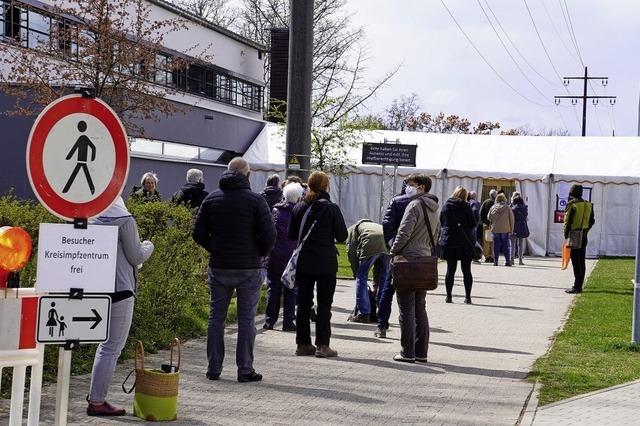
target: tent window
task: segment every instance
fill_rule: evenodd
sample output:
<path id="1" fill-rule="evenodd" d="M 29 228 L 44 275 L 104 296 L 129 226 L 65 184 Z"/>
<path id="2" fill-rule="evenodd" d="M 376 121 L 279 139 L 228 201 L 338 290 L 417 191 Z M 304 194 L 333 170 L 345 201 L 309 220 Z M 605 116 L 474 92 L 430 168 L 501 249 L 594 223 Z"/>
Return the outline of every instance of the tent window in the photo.
<path id="1" fill-rule="evenodd" d="M 482 196 L 481 200 L 485 200 L 489 198 L 489 193 L 491 189 L 503 190 L 508 200 L 514 191 L 515 193 L 516 187 L 515 180 L 501 179 L 484 179 L 483 181 Z"/>

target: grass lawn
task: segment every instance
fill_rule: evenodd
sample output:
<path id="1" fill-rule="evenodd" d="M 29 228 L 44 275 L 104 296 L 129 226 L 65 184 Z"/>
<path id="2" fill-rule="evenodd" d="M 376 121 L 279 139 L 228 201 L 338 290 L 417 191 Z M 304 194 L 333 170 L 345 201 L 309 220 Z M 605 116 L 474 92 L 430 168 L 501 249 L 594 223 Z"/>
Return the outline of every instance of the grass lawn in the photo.
<path id="1" fill-rule="evenodd" d="M 538 402 L 542 405 L 630 381 L 640 379 L 640 347 L 631 345 L 631 329 L 633 298 L 633 287 L 631 280 L 634 274 L 634 259 L 601 259 L 588 280 L 583 293 L 578 296 L 563 330 L 558 333 L 550 350 L 547 354 L 536 361 L 531 375 L 532 379 L 539 379 L 542 385 Z"/>
<path id="2" fill-rule="evenodd" d="M 337 276 L 340 278 L 352 279 L 353 277 L 352 271 L 348 259 L 346 249 L 346 245 L 341 243 L 335 245 L 339 253 L 338 262 L 338 269 Z"/>

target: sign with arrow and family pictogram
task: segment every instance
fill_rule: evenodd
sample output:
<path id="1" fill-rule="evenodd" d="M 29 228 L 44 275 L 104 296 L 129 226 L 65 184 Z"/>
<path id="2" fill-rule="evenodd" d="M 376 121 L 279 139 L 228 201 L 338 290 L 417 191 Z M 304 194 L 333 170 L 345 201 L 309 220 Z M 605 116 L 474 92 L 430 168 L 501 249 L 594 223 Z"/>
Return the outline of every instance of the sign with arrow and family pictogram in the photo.
<path id="1" fill-rule="evenodd" d="M 71 299 L 67 296 L 42 296 L 39 301 L 38 314 L 37 342 L 47 344 L 58 343 L 62 344 L 72 341 L 79 343 L 97 343 L 106 341 L 109 334 L 109 321 L 111 302 L 111 298 L 107 296 L 85 296 L 81 299 Z"/>

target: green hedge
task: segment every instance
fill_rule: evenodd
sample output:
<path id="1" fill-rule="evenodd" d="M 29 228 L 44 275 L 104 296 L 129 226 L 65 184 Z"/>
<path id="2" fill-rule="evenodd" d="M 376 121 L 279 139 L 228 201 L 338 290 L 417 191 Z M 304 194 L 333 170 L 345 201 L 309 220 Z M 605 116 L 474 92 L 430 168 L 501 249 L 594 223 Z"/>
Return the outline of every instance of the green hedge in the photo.
<path id="1" fill-rule="evenodd" d="M 123 357 L 131 357 L 133 346 L 137 340 L 142 340 L 147 350 L 151 352 L 166 348 L 174 336 L 185 339 L 205 335 L 209 308 L 209 292 L 206 283 L 207 252 L 198 246 L 191 238 L 191 231 L 194 218 L 194 212 L 184 207 L 177 207 L 165 202 L 140 203 L 130 201 L 126 204 L 137 221 L 141 238 L 151 240 L 155 247 L 154 253 L 138 273 L 138 290 L 132 327 Z M 35 280 L 38 227 L 40 223 L 60 222 L 36 202 L 20 200 L 11 195 L 0 196 L 0 226 L 19 226 L 24 228 L 34 239 L 34 249 L 32 259 L 20 275 L 22 287 L 32 287 Z M 90 372 L 96 345 L 87 345 L 74 352 L 72 368 L 75 375 Z M 49 346 L 46 353 L 45 366 L 45 379 L 55 379 L 57 362 L 56 347 Z M 229 308 L 228 322 L 234 322 L 236 317 L 235 300 Z M 4 372 L 2 387 L 3 393 L 9 388 L 7 372 Z M 258 311 L 264 312 L 264 291 Z"/>

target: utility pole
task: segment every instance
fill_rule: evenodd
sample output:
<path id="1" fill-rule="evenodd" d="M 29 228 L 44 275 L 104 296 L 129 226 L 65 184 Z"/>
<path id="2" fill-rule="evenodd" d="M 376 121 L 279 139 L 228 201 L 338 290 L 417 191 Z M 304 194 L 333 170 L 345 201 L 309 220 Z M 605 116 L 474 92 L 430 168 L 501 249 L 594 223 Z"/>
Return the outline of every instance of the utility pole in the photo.
<path id="1" fill-rule="evenodd" d="M 313 22 L 314 0 L 290 0 L 290 32 L 289 49 L 286 142 L 286 157 L 285 162 L 287 173 L 293 172 L 303 178 L 307 178 L 310 168 L 311 140 L 311 101 L 312 79 L 313 41 Z"/>
<path id="2" fill-rule="evenodd" d="M 587 99 L 591 99 L 594 106 L 598 106 L 598 99 L 609 99 L 610 104 L 614 105 L 616 101 L 616 96 L 602 96 L 588 95 L 587 89 L 588 81 L 591 80 L 600 80 L 604 88 L 608 83 L 608 77 L 589 77 L 587 68 L 585 65 L 584 76 L 582 77 L 563 77 L 564 85 L 568 86 L 571 80 L 584 80 L 583 89 L 583 96 L 574 96 L 570 95 L 566 96 L 555 96 L 555 101 L 556 105 L 560 105 L 561 99 L 571 99 L 572 105 L 576 105 L 580 99 L 582 102 L 583 109 L 582 113 L 582 137 L 586 136 L 586 116 L 587 118 L 586 109 Z"/>

